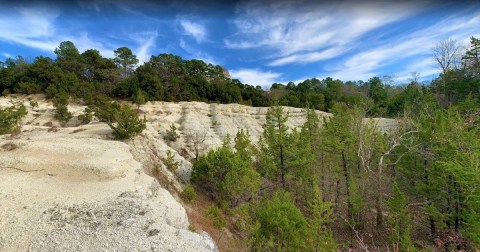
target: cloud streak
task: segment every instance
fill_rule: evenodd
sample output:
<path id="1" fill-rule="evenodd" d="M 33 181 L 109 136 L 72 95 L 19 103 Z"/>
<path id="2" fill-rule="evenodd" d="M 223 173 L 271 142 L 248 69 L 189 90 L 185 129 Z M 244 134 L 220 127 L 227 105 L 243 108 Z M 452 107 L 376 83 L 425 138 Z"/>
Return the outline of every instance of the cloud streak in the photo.
<path id="1" fill-rule="evenodd" d="M 264 71 L 257 69 L 240 69 L 236 70 L 231 70 L 229 71 L 232 77 L 236 79 L 239 79 L 241 82 L 246 83 L 252 85 L 259 85 L 265 88 L 275 82 L 279 82 L 278 79 L 281 75 L 282 74 L 274 72 L 268 71 Z"/>
<path id="2" fill-rule="evenodd" d="M 232 49 L 241 49 L 260 48 L 273 49 L 270 57 L 274 58 L 268 65 L 277 66 L 295 63 L 308 63 L 326 60 L 345 53 L 351 48 L 360 37 L 375 29 L 385 25 L 405 18 L 418 12 L 424 4 L 418 3 L 409 3 L 375 2 L 367 6 L 352 2 L 335 2 L 335 4 L 312 4 L 305 1 L 300 3 L 294 2 L 280 1 L 263 3 L 259 2 L 250 2 L 240 5 L 237 9 L 238 16 L 233 22 L 237 32 L 232 36 L 224 40 L 225 46 Z"/>
<path id="3" fill-rule="evenodd" d="M 0 40 L 8 41 L 24 45 L 25 46 L 32 47 L 47 51 L 51 51 L 61 42 L 52 37 L 55 35 L 54 23 L 59 14 L 57 10 L 43 6 L 38 6 L 32 8 L 22 7 L 18 7 L 13 10 L 14 11 L 6 9 L 0 12 L 0 33 Z"/>
<path id="4" fill-rule="evenodd" d="M 382 68 L 396 64 L 404 60 L 410 62 L 404 69 L 397 73 L 399 80 L 405 80 L 409 78 L 411 72 L 419 72 L 424 77 L 437 73 L 434 71 L 435 65 L 432 61 L 431 49 L 440 41 L 448 38 L 462 41 L 472 35 L 479 34 L 478 28 L 480 25 L 480 12 L 475 12 L 471 13 L 459 13 L 449 17 L 428 27 L 420 29 L 412 33 L 407 34 L 385 41 L 378 46 L 369 50 L 359 52 L 350 56 L 347 60 L 335 67 L 330 73 L 334 78 L 349 79 L 365 79 L 366 76 L 374 76 L 380 74 Z"/>
<path id="5" fill-rule="evenodd" d="M 185 34 L 192 37 L 199 43 L 205 41 L 206 37 L 207 34 L 206 29 L 202 24 L 186 19 L 180 19 L 179 21 L 180 25 L 183 29 Z"/>

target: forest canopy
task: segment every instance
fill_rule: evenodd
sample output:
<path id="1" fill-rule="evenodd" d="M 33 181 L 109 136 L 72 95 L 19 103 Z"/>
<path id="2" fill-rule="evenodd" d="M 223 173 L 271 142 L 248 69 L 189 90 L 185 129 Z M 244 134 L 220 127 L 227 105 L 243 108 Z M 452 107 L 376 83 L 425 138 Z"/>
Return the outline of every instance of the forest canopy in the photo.
<path id="1" fill-rule="evenodd" d="M 87 103 L 92 103 L 97 95 L 101 95 L 116 98 L 147 101 L 197 101 L 227 103 L 237 103 L 255 106 L 270 106 L 275 102 L 282 106 L 307 107 L 331 112 L 335 103 L 344 103 L 351 107 L 358 105 L 367 106 L 367 115 L 374 116 L 394 117 L 402 114 L 405 107 L 411 106 L 416 107 L 425 100 L 435 100 L 441 106 L 445 107 L 470 101 L 478 105 L 480 95 L 479 62 L 480 40 L 472 36 L 470 45 L 457 62 L 439 62 L 440 76 L 429 83 L 419 83 L 415 75 L 410 82 L 403 85 L 392 85 L 390 78 L 373 76 L 367 81 L 343 81 L 329 77 L 321 80 L 316 78 L 307 79 L 296 84 L 292 82 L 286 84 L 272 83 L 270 90 L 264 90 L 259 86 L 243 83 L 236 79 L 232 79 L 226 69 L 218 65 L 213 65 L 197 59 L 187 60 L 172 54 L 161 54 L 151 57 L 149 61 L 138 65 L 138 59 L 128 47 L 122 47 L 115 50 L 115 58 L 104 58 L 97 49 L 89 49 L 81 53 L 71 41 L 64 41 L 55 49 L 56 59 L 40 56 L 31 61 L 19 56 L 0 62 L 0 93 L 4 95 L 11 93 L 21 93 L 26 94 L 45 93 L 50 99 L 63 92 L 74 97 L 81 98 Z M 449 53 L 444 48 L 448 43 L 440 43 L 433 52 L 436 59 L 443 59 L 442 54 Z"/>

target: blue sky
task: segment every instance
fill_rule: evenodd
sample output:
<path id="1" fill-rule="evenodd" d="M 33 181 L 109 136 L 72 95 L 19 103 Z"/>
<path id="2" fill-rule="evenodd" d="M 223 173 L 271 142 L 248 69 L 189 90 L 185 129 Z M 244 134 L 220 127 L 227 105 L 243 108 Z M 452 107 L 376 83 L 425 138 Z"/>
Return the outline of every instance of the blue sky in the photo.
<path id="1" fill-rule="evenodd" d="M 245 83 L 267 87 L 274 82 L 285 83 L 289 81 L 299 82 L 307 78 L 320 78 L 331 77 L 343 80 L 367 80 L 371 77 L 391 75 L 396 83 L 404 83 L 410 78 L 412 72 L 417 72 L 423 80 L 432 80 L 440 71 L 432 57 L 432 47 L 442 40 L 453 39 L 467 46 L 470 36 L 480 37 L 480 1 L 474 1 L 372 1 L 368 2 L 350 1 L 315 2 L 303 1 L 231 1 L 217 2 L 183 1 L 159 2 L 139 0 L 133 1 L 81 1 L 69 3 L 50 1 L 38 1 L 34 3 L 18 1 L 0 1 L 0 61 L 19 55 L 32 59 L 40 55 L 54 57 L 53 51 L 61 41 L 70 40 L 82 51 L 95 47 L 106 57 L 113 57 L 113 51 L 119 47 L 126 46 L 132 49 L 141 62 L 148 61 L 151 55 L 172 53 L 187 59 L 197 58 L 227 68 L 233 77 Z"/>

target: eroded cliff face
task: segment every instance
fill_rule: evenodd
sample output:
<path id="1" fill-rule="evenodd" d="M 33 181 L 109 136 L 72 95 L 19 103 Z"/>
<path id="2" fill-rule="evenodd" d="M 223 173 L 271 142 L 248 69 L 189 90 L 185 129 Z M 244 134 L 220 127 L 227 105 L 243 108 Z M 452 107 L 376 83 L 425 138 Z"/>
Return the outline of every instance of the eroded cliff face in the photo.
<path id="1" fill-rule="evenodd" d="M 110 128 L 106 124 L 94 121 L 86 125 L 79 125 L 76 118 L 86 107 L 72 103 L 68 108 L 75 116 L 64 128 L 53 118 L 54 112 L 53 105 L 40 95 L 0 97 L 0 108 L 21 102 L 28 108 L 28 115 L 23 121 L 20 134 L 0 136 L 0 251 L 35 250 L 63 251 L 68 250 L 94 251 L 104 250 L 205 251 L 216 251 L 216 246 L 206 232 L 198 234 L 188 231 L 189 224 L 185 209 L 179 202 L 176 193 L 182 191 L 182 183 L 188 181 L 194 157 L 212 148 L 220 146 L 227 134 L 233 138 L 239 129 L 248 130 L 254 144 L 259 140 L 268 108 L 257 108 L 235 104 L 224 105 L 195 102 L 182 102 L 178 103 L 154 102 L 140 106 L 139 111 L 147 118 L 147 128 L 142 134 L 127 142 L 112 141 Z M 301 126 L 305 121 L 305 109 L 285 107 L 285 111 L 289 113 L 287 124 L 291 128 Z M 181 166 L 174 174 L 163 165 L 162 160 L 170 149 Z M 164 136 L 172 123 L 177 127 L 180 138 L 174 142 L 165 141 Z M 378 119 L 382 129 L 386 130 L 395 125 L 394 120 Z M 39 106 L 32 109 L 29 99 L 37 101 Z M 331 116 L 326 112 L 316 111 L 321 116 Z"/>

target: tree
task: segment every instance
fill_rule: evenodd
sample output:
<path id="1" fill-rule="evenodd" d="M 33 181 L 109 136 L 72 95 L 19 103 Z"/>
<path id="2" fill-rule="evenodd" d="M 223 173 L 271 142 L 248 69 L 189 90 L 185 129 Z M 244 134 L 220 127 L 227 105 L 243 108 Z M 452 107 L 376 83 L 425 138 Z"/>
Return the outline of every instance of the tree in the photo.
<path id="1" fill-rule="evenodd" d="M 229 147 L 225 145 L 215 150 L 210 150 L 205 156 L 200 156 L 193 166 L 191 178 L 192 183 L 197 185 L 198 188 L 202 188 L 206 193 L 219 202 L 226 202 L 231 206 L 236 206 L 242 201 L 250 199 L 253 195 L 257 193 L 259 189 L 261 181 L 261 177 L 253 168 L 251 157 L 246 158 L 240 153 L 234 151 Z"/>
<path id="2" fill-rule="evenodd" d="M 173 172 L 175 172 L 178 168 L 180 166 L 180 162 L 176 161 L 173 153 L 171 150 L 167 150 L 167 156 L 164 158 L 162 160 L 164 164 L 167 168 L 169 170 Z"/>
<path id="3" fill-rule="evenodd" d="M 443 40 L 438 43 L 434 48 L 432 48 L 434 60 L 438 63 L 442 71 L 442 74 L 445 75 L 450 70 L 456 68 L 458 63 L 459 57 L 458 52 L 460 48 L 456 40 L 448 39 L 447 40 Z"/>
<path id="4" fill-rule="evenodd" d="M 271 198 L 264 199 L 254 206 L 253 219 L 256 223 L 250 239 L 253 251 L 307 251 L 307 243 L 305 239 L 308 235 L 308 225 L 306 219 L 292 201 L 290 194 L 282 191 L 278 191 L 273 194 Z"/>
<path id="5" fill-rule="evenodd" d="M 120 139 L 129 139 L 142 132 L 146 127 L 146 119 L 139 119 L 137 111 L 131 108 L 129 104 L 125 104 L 120 107 L 120 109 L 113 114 L 113 121 L 111 122 L 106 121 L 109 126 L 113 131 L 115 138 Z"/>
<path id="6" fill-rule="evenodd" d="M 273 171 L 267 171 L 267 172 L 280 177 L 280 182 L 283 189 L 286 189 L 286 176 L 287 172 L 286 161 L 286 150 L 288 147 L 288 138 L 286 122 L 288 118 L 288 114 L 285 114 L 282 107 L 277 105 L 269 108 L 267 112 L 265 125 L 263 127 L 264 131 L 261 139 L 262 145 L 262 150 L 265 154 L 265 156 L 274 162 Z"/>
<path id="7" fill-rule="evenodd" d="M 166 131 L 166 136 L 165 134 L 164 139 L 170 142 L 174 142 L 181 136 L 177 133 L 177 129 L 176 127 L 173 123 L 170 125 L 170 129 Z"/>
<path id="8" fill-rule="evenodd" d="M 117 48 L 114 52 L 115 55 L 114 62 L 118 65 L 123 69 L 123 74 L 121 75 L 125 78 L 129 76 L 132 71 L 134 66 L 138 63 L 138 59 L 137 58 L 128 47 L 119 47 L 121 48 Z"/>
<path id="9" fill-rule="evenodd" d="M 480 77 L 480 39 L 476 38 L 472 36 L 470 39 L 470 46 L 465 53 L 462 58 L 464 66 L 464 68 L 468 70 L 466 71 L 468 72 L 474 76 L 479 77 Z"/>
<path id="10" fill-rule="evenodd" d="M 0 109 L 0 135 L 7 134 L 9 134 L 15 132 L 20 126 L 21 119 L 27 115 L 27 111 L 24 105 L 22 105 L 16 106 L 15 105 L 2 109 Z"/>
<path id="11" fill-rule="evenodd" d="M 393 186 L 393 195 L 387 200 L 387 204 L 389 209 L 388 224 L 390 228 L 390 241 L 393 247 L 393 251 L 416 251 L 411 238 L 412 228 L 412 221 L 407 208 L 408 200 L 406 196 L 400 189 L 396 181 Z"/>
<path id="12" fill-rule="evenodd" d="M 446 94 L 446 85 L 447 79 L 446 81 L 448 71 L 456 68 L 459 60 L 458 50 L 459 52 L 460 47 L 456 41 L 451 39 L 447 39 L 439 42 L 433 49 L 433 56 L 435 60 L 439 65 L 442 71 L 441 79 L 443 84 L 442 87 L 443 94 Z"/>
<path id="13" fill-rule="evenodd" d="M 53 50 L 57 57 L 56 61 L 59 67 L 64 71 L 76 74 L 78 76 L 82 76 L 82 65 L 80 59 L 80 54 L 73 42 L 69 41 L 64 41 L 60 43 L 59 47 Z"/>
<path id="14" fill-rule="evenodd" d="M 66 124 L 72 117 L 72 113 L 68 111 L 69 96 L 65 92 L 61 92 L 56 95 L 53 99 L 53 107 L 54 105 L 56 111 L 55 118 L 59 120 L 62 124 Z"/>

